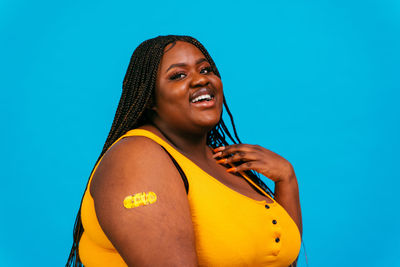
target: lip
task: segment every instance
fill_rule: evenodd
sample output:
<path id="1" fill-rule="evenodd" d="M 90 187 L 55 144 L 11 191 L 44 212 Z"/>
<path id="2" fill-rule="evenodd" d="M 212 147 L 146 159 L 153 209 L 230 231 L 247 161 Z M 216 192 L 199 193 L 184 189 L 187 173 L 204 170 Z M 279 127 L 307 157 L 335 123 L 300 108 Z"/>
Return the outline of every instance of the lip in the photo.
<path id="1" fill-rule="evenodd" d="M 196 104 L 198 103 L 192 103 L 192 100 L 199 96 L 208 94 L 212 96 L 213 99 L 209 101 L 203 101 L 206 102 L 213 102 L 211 101 L 215 100 L 215 95 L 216 95 L 214 90 L 210 88 L 206 87 L 203 87 L 193 92 L 189 97 L 189 102 L 192 104 Z M 203 104 L 204 103 L 200 103 L 198 104 Z"/>
<path id="2" fill-rule="evenodd" d="M 190 102 L 190 104 L 196 107 L 203 108 L 207 108 L 214 107 L 216 104 L 215 95 L 211 100 L 207 101 L 202 101 L 194 103 Z"/>

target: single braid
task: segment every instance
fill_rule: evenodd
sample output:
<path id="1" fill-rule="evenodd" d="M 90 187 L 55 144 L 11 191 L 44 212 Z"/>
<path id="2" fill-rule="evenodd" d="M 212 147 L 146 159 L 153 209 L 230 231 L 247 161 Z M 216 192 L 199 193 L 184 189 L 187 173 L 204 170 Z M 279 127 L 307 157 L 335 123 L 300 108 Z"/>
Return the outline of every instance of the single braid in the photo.
<path id="1" fill-rule="evenodd" d="M 169 44 L 178 41 L 183 41 L 194 45 L 201 51 L 209 63 L 214 73 L 219 77 L 221 77 L 217 68 L 213 60 L 207 51 L 201 43 L 192 37 L 186 36 L 169 35 L 167 36 L 160 36 L 144 41 L 137 47 L 133 53 L 123 81 L 121 97 L 119 102 L 111 128 L 104 145 L 95 165 L 97 164 L 104 154 L 114 142 L 128 131 L 150 122 L 146 115 L 146 111 L 154 102 L 154 98 L 158 69 L 160 63 L 163 56 L 165 47 Z M 232 115 L 224 98 L 223 103 L 226 110 L 230 118 L 234 133 L 234 137 L 232 136 L 221 117 L 220 122 L 207 134 L 207 145 L 213 148 L 230 145 L 225 139 L 226 135 L 233 143 L 241 143 L 236 130 Z M 80 207 L 75 221 L 73 235 L 73 244 L 67 261 L 66 266 L 81 267 L 83 265 L 79 257 L 78 251 L 80 239 L 84 231 L 81 219 L 81 207 Z M 245 173 L 258 185 L 273 196 L 272 192 L 254 172 L 250 171 Z M 87 182 L 85 192 L 88 186 Z"/>

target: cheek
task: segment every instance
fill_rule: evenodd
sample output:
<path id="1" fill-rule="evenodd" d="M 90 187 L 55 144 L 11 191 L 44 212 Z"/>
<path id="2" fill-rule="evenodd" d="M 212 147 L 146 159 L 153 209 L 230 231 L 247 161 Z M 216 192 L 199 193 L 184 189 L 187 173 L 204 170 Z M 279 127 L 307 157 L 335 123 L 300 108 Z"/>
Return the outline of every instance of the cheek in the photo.
<path id="1" fill-rule="evenodd" d="M 222 93 L 223 91 L 223 85 L 221 79 L 216 76 L 212 79 L 212 82 L 214 86 L 214 88 L 218 90 L 218 92 Z"/>
<path id="2" fill-rule="evenodd" d="M 219 98 L 219 102 L 222 103 L 223 101 L 223 85 L 221 79 L 220 80 L 217 76 L 213 81 L 214 87 L 217 91 L 217 92 L 221 97 Z"/>
<path id="3" fill-rule="evenodd" d="M 187 98 L 186 91 L 183 86 L 177 86 L 177 84 L 176 83 L 173 87 L 165 86 L 161 88 L 159 88 L 156 92 L 156 103 L 161 106 L 181 106 Z"/>

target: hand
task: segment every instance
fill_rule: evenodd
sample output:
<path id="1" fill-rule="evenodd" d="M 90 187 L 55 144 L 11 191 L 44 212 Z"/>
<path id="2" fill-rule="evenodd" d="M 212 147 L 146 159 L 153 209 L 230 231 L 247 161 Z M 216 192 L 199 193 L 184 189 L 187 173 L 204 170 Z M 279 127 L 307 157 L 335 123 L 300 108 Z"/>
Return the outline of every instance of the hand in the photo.
<path id="1" fill-rule="evenodd" d="M 269 150 L 257 145 L 241 144 L 236 144 L 228 146 L 215 148 L 213 158 L 219 158 L 216 163 L 227 164 L 233 166 L 240 162 L 241 164 L 226 170 L 229 172 L 241 172 L 251 170 L 258 172 L 275 182 L 289 181 L 294 175 L 294 171 L 292 165 L 285 159 L 279 155 Z"/>

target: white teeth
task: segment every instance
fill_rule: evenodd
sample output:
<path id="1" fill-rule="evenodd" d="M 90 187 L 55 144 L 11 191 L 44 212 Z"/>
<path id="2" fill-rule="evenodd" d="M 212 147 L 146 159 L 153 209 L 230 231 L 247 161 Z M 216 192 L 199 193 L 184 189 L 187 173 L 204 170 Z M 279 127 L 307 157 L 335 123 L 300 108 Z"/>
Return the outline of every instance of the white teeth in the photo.
<path id="1" fill-rule="evenodd" d="M 202 95 L 195 98 L 190 102 L 194 103 L 202 100 L 210 100 L 212 99 L 211 95 L 207 94 L 203 95 Z"/>

